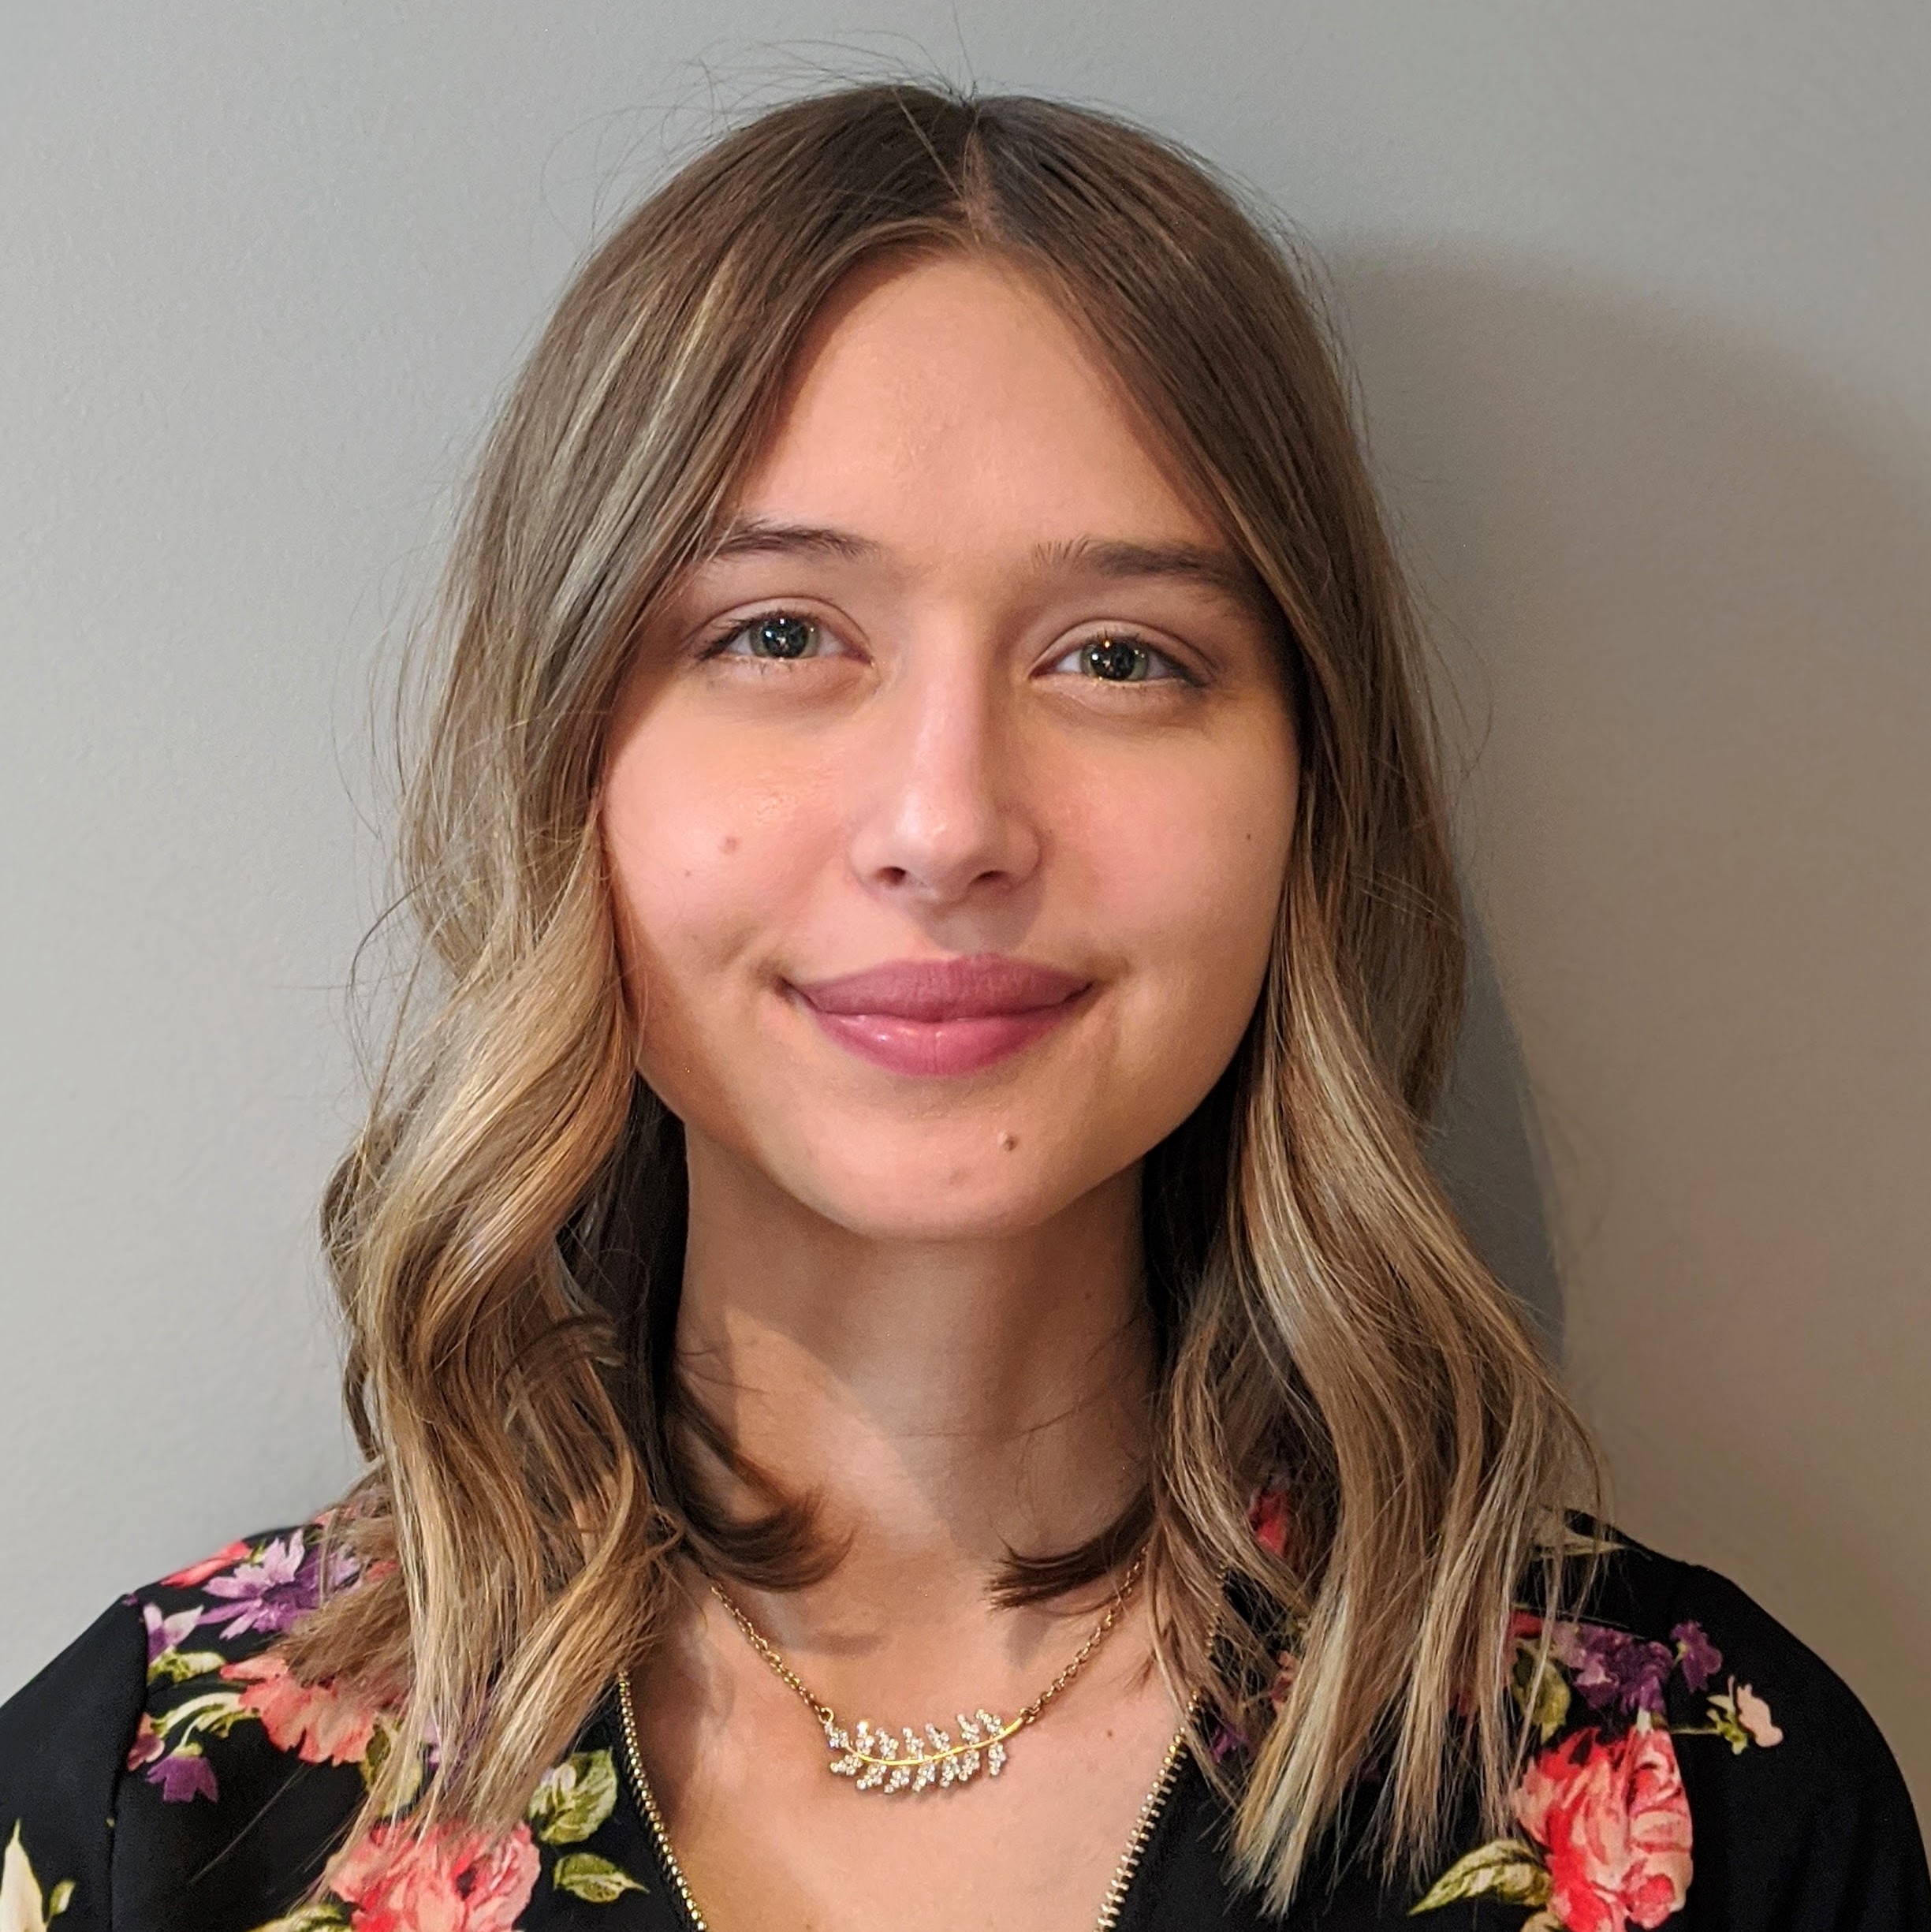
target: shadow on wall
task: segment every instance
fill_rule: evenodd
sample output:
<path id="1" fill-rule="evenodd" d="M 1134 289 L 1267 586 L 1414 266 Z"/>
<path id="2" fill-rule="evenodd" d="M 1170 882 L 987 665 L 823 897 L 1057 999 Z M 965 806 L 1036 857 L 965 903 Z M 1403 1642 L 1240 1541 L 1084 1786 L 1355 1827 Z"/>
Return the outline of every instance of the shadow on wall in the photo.
<path id="1" fill-rule="evenodd" d="M 1924 1799 L 1931 1796 L 1931 1676 L 1922 1669 L 1922 1610 L 1931 1594 L 1931 1326 L 1923 1304 L 1931 1159 L 1931 426 L 1910 397 L 1886 409 L 1830 367 L 1553 264 L 1360 248 L 1328 253 L 1338 326 L 1361 377 L 1377 472 L 1398 521 L 1465 730 L 1459 836 L 1485 931 L 1440 1161 L 1486 1255 L 1566 1345 L 1572 1381 L 1611 1449 L 1623 1519 L 1635 1532 L 1728 1570 L 1823 1653 L 1872 1706 Z"/>
<path id="2" fill-rule="evenodd" d="M 1552 1352 L 1560 1353 L 1563 1341 L 1562 1289 L 1550 1223 L 1547 1158 L 1518 1039 L 1510 1019 L 1479 916 L 1471 904 L 1467 910 L 1468 968 L 1464 1016 L 1458 1047 L 1439 1106 L 1430 1152 L 1433 1165 L 1482 1259 L 1526 1306 Z"/>

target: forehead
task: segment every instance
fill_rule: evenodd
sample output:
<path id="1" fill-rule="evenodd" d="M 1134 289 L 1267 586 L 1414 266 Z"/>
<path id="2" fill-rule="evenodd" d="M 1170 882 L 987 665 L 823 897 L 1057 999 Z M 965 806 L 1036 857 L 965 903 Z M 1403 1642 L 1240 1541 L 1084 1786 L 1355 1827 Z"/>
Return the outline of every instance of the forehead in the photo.
<path id="1" fill-rule="evenodd" d="M 808 334 L 791 376 L 774 433 L 739 496 L 741 514 L 851 528 L 907 550 L 1034 544 L 1104 534 L 1145 542 L 1217 543 L 1217 532 L 1181 494 L 1173 461 L 1154 444 L 1113 373 L 1056 307 L 1020 270 L 993 257 L 963 254 L 863 267 L 847 280 Z"/>

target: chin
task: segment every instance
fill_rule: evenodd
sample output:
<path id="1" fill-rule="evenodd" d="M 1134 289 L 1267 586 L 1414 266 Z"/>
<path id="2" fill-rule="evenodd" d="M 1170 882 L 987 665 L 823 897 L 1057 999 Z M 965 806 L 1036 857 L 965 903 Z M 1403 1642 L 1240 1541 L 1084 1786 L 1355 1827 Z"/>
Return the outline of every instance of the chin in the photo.
<path id="1" fill-rule="evenodd" d="M 794 1190 L 811 1208 L 856 1236 L 880 1242 L 919 1243 L 988 1238 L 1022 1233 L 1048 1221 L 1085 1189 L 1068 1177 L 1038 1173 L 1002 1173 L 994 1162 L 1010 1162 L 1018 1157 L 995 1149 L 993 1158 L 975 1151 L 949 1160 L 845 1160 L 801 1178 Z"/>

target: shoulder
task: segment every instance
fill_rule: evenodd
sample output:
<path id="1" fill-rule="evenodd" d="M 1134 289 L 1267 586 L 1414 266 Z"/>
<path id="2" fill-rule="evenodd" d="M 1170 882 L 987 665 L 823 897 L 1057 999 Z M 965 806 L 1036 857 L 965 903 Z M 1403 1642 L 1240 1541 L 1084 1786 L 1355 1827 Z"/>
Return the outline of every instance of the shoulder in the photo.
<path id="1" fill-rule="evenodd" d="M 383 1822 L 341 1856 L 345 1833 L 398 1733 L 392 1709 L 326 1683 L 301 1683 L 289 1673 L 277 1642 L 317 1607 L 323 1589 L 350 1589 L 360 1580 L 315 1521 L 249 1535 L 122 1598 L 0 1711 L 0 1841 L 12 1834 L 0 1880 L 0 1932 L 59 1918 L 60 1932 L 106 1932 L 111 1926 L 192 1925 L 197 1932 L 272 1932 L 335 1859 L 323 1902 L 300 1923 L 378 1925 L 516 1923 L 538 1889 L 598 1905 L 643 1887 L 631 1872 L 649 1863 L 640 1819 L 620 1807 L 619 1736 L 613 1714 L 602 1708 L 535 1790 L 524 1820 L 499 1842 L 450 1827 L 421 1839 L 397 1821 Z"/>
<path id="2" fill-rule="evenodd" d="M 109 1844 L 119 1765 L 137 1719 L 144 1661 L 144 1635 L 139 1612 L 129 1599 L 111 1606 L 0 1710 L 0 1839 L 6 1845 L 0 1870 L 0 1926 L 35 1926 L 59 1911 L 73 1910 L 75 1924 L 106 1926 Z"/>
<path id="3" fill-rule="evenodd" d="M 1579 1717 L 1612 1729 L 1645 1719 L 1677 1740 L 1709 1737 L 1721 1749 L 1698 1753 L 1698 1761 L 1736 1770 L 1748 1778 L 1775 1778 L 1786 1801 L 1808 1794 L 1821 1800 L 1851 1788 L 1904 1799 L 1903 1777 L 1879 1727 L 1855 1693 L 1827 1662 L 1734 1581 L 1710 1568 L 1664 1553 L 1618 1529 L 1604 1531 L 1601 1567 L 1587 1601 L 1552 1632 L 1551 1658 Z M 1541 1621 L 1526 1609 L 1517 1618 L 1523 1650 L 1530 1648 Z"/>
<path id="4" fill-rule="evenodd" d="M 274 1648 L 277 1640 L 319 1607 L 326 1560 L 330 1589 L 353 1586 L 356 1570 L 352 1556 L 326 1548 L 322 1519 L 244 1538 L 131 1594 L 141 1617 L 145 1643 L 145 1695 L 125 1766 L 158 1791 L 164 1803 L 220 1802 L 223 1783 L 209 1747 L 236 1736 L 252 1745 L 259 1732 L 270 1750 L 308 1764 L 357 1764 L 382 1720 L 378 1706 L 345 1699 L 328 1688 L 298 1685 Z"/>
<path id="5" fill-rule="evenodd" d="M 307 1880 L 361 1796 L 360 1766 L 382 1725 L 382 1714 L 293 1680 L 271 1646 L 319 1602 L 323 1539 L 319 1520 L 249 1536 L 121 1598 L 0 1710 L 0 1829 L 12 1842 L 0 1887 L 0 1925 L 37 1924 L 58 1904 L 76 1929 L 144 1919 L 140 1903 L 198 1898 L 197 1923 L 210 1927 L 258 1925 Z M 211 1886 L 194 1883 L 205 1869 L 220 1874 Z M 336 1584 L 353 1580 L 332 1557 Z"/>
<path id="6" fill-rule="evenodd" d="M 1673 1659 L 1674 1680 L 1694 1695 L 1737 1680 L 1766 1697 L 1775 1694 L 1783 1710 L 1812 1728 L 1843 1736 L 1856 1754 L 1889 1755 L 1868 1713 L 1845 1682 L 1821 1658 L 1730 1578 L 1707 1566 L 1663 1553 L 1617 1528 L 1601 1531 L 1602 1561 L 1594 1587 L 1574 1620 L 1595 1665 L 1583 1673 L 1585 1700 L 1598 1706 L 1610 1693 L 1605 1678 L 1616 1678 L 1619 1703 L 1655 1706 L 1650 1674 L 1667 1650 Z"/>
<path id="7" fill-rule="evenodd" d="M 1688 1906 L 1697 1922 L 1821 1932 L 1825 1928 L 1931 1928 L 1931 1884 L 1910 1799 L 1893 1755 L 1869 1713 L 1836 1672 L 1735 1583 L 1707 1567 L 1672 1557 L 1614 1528 L 1597 1531 L 1598 1568 L 1586 1598 L 1551 1624 L 1529 1604 L 1515 1618 L 1512 1686 L 1532 1746 L 1514 1798 L 1519 1835 L 1482 1846 L 1457 1862 L 1422 1901 L 1425 1908 L 1496 1890 L 1541 1908 L 1549 1928 L 1656 1926 Z"/>

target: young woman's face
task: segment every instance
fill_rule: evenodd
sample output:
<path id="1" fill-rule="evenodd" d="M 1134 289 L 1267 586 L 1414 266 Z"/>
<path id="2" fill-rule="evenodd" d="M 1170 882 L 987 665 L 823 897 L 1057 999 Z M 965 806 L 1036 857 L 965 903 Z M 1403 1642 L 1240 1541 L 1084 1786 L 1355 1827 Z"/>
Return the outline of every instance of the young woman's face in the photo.
<path id="1" fill-rule="evenodd" d="M 1046 302 L 1010 270 L 961 258 L 863 272 L 818 323 L 724 549 L 647 627 L 617 707 L 604 776 L 603 818 L 643 1076 L 687 1125 L 692 1152 L 856 1232 L 881 1238 L 945 1239 L 1022 1231 L 1129 1167 L 1195 1109 L 1232 1057 L 1260 990 L 1284 875 L 1297 783 L 1291 712 L 1262 593 L 1217 532 L 1181 498 L 1093 359 Z"/>

